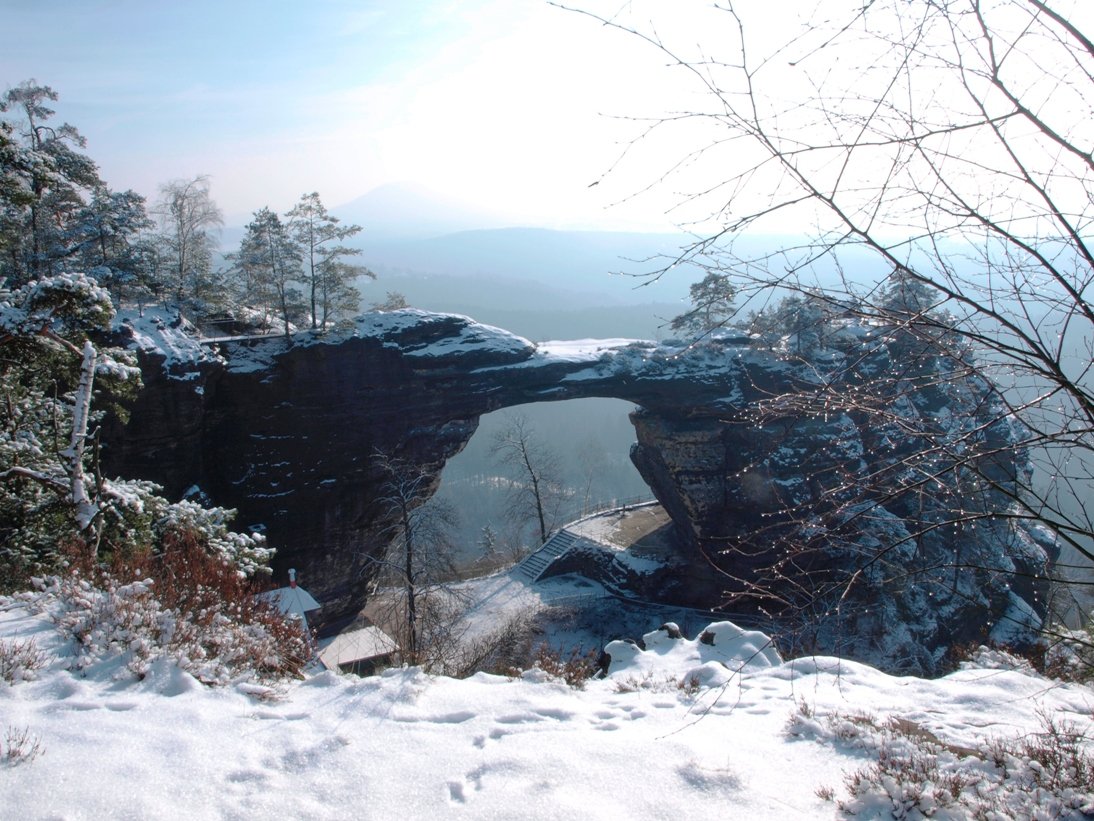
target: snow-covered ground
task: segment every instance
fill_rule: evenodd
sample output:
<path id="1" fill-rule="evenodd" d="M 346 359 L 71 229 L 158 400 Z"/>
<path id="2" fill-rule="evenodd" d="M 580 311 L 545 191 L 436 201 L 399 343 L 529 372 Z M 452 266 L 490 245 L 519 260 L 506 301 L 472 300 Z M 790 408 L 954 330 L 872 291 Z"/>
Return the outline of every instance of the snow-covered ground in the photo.
<path id="1" fill-rule="evenodd" d="M 0 817 L 25 819 L 132 818 L 243 819 L 416 818 L 825 818 L 840 814 L 824 787 L 845 796 L 844 775 L 877 760 L 878 733 L 862 730 L 870 722 L 845 716 L 895 717 L 955 750 L 1038 731 L 1042 711 L 1091 735 L 1094 692 L 1080 685 L 1060 684 L 1028 672 L 977 666 L 934 680 L 891 677 L 861 664 L 822 657 L 779 662 L 760 634 L 747 634 L 725 623 L 714 631 L 714 644 L 650 635 L 646 651 L 616 646 L 610 676 L 575 689 L 535 669 L 517 678 L 479 674 L 463 681 L 429 676 L 416 669 L 396 669 L 369 680 L 323 673 L 270 692 L 249 684 L 209 689 L 168 661 L 156 661 L 142 681 L 135 680 L 117 656 L 73 673 L 71 649 L 49 619 L 51 603 L 41 599 L 37 608 L 25 598 L 0 600 L 0 640 L 34 640 L 48 661 L 33 679 L 0 684 L 0 733 L 25 731 L 43 752 L 30 760 L 0 762 Z M 1029 792 L 995 790 L 1002 817 L 1029 818 Z M 891 800 L 867 795 L 856 805 L 865 817 L 890 817 Z M 519 601 L 518 590 L 495 578 L 494 600 Z M 1071 791 L 1073 804 L 1092 801 Z"/>

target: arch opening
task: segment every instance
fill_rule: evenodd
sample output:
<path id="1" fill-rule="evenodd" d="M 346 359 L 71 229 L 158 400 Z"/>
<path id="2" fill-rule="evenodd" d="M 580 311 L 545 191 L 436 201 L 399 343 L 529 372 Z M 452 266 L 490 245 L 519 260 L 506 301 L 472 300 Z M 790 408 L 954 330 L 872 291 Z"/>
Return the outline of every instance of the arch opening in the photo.
<path id="1" fill-rule="evenodd" d="M 651 490 L 630 460 L 630 449 L 637 439 L 629 415 L 636 405 L 619 399 L 587 398 L 517 405 L 481 416 L 478 429 L 462 451 L 447 461 L 434 499 L 454 509 L 458 520 L 452 535 L 453 561 L 460 569 L 481 569 L 511 563 L 539 545 L 539 526 L 534 516 L 522 515 L 515 509 L 514 498 L 527 478 L 519 467 L 502 464 L 494 449 L 499 436 L 511 428 L 515 418 L 523 419 L 530 444 L 539 456 L 553 457 L 557 464 L 557 478 L 561 486 L 544 491 L 549 531 L 595 510 L 654 497 Z"/>

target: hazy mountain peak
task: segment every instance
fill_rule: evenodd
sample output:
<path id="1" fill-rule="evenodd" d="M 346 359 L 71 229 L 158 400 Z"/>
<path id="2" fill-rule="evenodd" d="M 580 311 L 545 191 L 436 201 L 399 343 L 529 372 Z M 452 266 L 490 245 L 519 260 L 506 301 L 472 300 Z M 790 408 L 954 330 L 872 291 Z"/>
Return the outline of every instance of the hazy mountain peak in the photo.
<path id="1" fill-rule="evenodd" d="M 382 185 L 351 201 L 332 209 L 333 213 L 345 222 L 361 225 L 371 238 L 401 239 L 420 238 L 473 229 L 494 228 L 506 225 L 506 220 L 499 214 L 431 189 L 424 185 L 413 182 L 397 182 Z"/>

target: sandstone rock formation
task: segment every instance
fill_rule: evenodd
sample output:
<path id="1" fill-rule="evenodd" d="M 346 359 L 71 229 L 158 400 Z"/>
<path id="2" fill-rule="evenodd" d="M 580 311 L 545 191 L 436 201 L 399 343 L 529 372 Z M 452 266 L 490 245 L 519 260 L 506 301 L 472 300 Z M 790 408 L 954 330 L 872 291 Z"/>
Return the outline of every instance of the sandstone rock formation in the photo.
<path id="1" fill-rule="evenodd" d="M 959 543 L 932 535 L 900 542 L 907 499 L 876 500 L 869 517 L 802 548 L 793 565 L 784 564 L 805 507 L 856 470 L 868 475 L 883 432 L 845 412 L 827 416 L 755 415 L 755 409 L 773 396 L 799 391 L 804 373 L 777 352 L 756 349 L 746 337 L 721 337 L 697 346 L 614 342 L 538 350 L 527 341 L 462 317 L 403 311 L 363 316 L 351 332 L 281 338 L 247 338 L 200 344 L 177 328 L 132 322 L 121 329 L 140 352 L 145 383 L 126 425 L 114 419 L 105 432 L 104 464 L 108 472 L 159 482 L 174 497 L 195 485 L 217 504 L 239 509 L 239 527 L 262 527 L 278 551 L 275 569 L 298 568 L 329 622 L 352 615 L 362 605 L 372 574 L 370 558 L 385 546 L 391 516 L 375 502 L 383 476 L 374 459 L 378 451 L 420 465 L 438 481 L 442 466 L 469 441 L 482 414 L 519 403 L 608 396 L 637 403 L 634 462 L 678 527 L 683 558 L 703 580 L 688 603 L 717 606 L 728 594 L 751 606 L 782 607 L 782 615 L 809 625 L 805 641 L 817 649 L 887 659 L 891 668 L 931 670 L 947 644 L 975 637 L 983 625 L 1009 612 L 1044 613 L 1043 583 L 1019 582 L 1019 574 L 1043 575 L 1049 561 L 1043 545 L 1002 525 L 962 534 Z M 986 571 L 952 571 L 954 552 L 960 548 L 962 565 L 984 564 Z M 931 396 L 914 413 L 926 413 L 946 397 Z"/>

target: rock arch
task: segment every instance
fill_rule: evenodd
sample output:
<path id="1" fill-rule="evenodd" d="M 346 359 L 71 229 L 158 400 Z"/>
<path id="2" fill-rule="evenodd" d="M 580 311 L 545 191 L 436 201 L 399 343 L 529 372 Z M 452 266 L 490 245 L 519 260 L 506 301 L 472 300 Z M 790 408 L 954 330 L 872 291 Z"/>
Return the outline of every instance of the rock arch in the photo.
<path id="1" fill-rule="evenodd" d="M 145 383 L 127 425 L 115 419 L 105 429 L 104 466 L 108 472 L 156 481 L 174 496 L 196 485 L 217 505 L 238 508 L 240 527 L 262 526 L 278 552 L 274 569 L 298 568 L 330 621 L 357 611 L 370 581 L 367 557 L 386 547 L 387 519 L 374 500 L 384 479 L 372 456 L 378 450 L 412 462 L 437 478 L 446 462 L 470 440 L 481 414 L 524 403 L 595 397 L 622 399 L 640 406 L 632 416 L 638 438 L 631 459 L 681 531 L 683 551 L 696 556 L 760 527 L 761 518 L 783 506 L 773 484 L 799 482 L 800 467 L 790 459 L 740 478 L 782 442 L 858 437 L 860 449 L 870 434 L 845 417 L 828 420 L 788 420 L 788 425 L 755 428 L 741 417 L 758 399 L 796 390 L 799 374 L 774 352 L 753 350 L 747 338 L 721 337 L 696 347 L 605 341 L 536 346 L 510 333 L 457 316 L 403 311 L 363 316 L 351 330 L 327 335 L 302 334 L 289 341 L 282 338 L 246 338 L 203 343 L 162 327 L 157 340 L 131 329 L 132 345 L 141 349 Z M 1000 616 L 1023 578 L 1045 573 L 1046 553 L 1027 541 L 997 561 L 1015 567 L 1015 574 L 989 573 L 991 618 Z M 969 630 L 969 610 L 956 607 L 944 616 L 923 617 L 923 636 L 908 639 L 927 646 Z M 761 552 L 735 560 L 734 575 L 747 585 L 750 573 L 772 558 Z M 1025 601 L 1037 610 L 1039 592 L 1026 581 Z"/>
<path id="2" fill-rule="evenodd" d="M 334 618 L 358 607 L 368 582 L 365 557 L 382 545 L 386 523 L 370 500 L 381 479 L 370 458 L 378 450 L 409 460 L 438 476 L 446 460 L 461 450 L 474 432 L 481 414 L 531 402 L 597 397 L 623 399 L 641 406 L 644 416 L 698 418 L 726 413 L 733 396 L 743 400 L 744 366 L 697 371 L 659 356 L 651 342 L 591 341 L 538 348 L 513 334 L 456 316 L 407 311 L 362 316 L 353 331 L 323 336 L 304 334 L 288 343 L 282 338 L 252 337 L 201 343 L 164 327 L 154 344 L 141 344 L 145 385 L 125 426 L 116 420 L 107 430 L 106 467 L 110 472 L 157 481 L 173 497 L 196 485 L 216 504 L 238 509 L 240 527 L 262 526 L 277 550 L 276 568 L 297 567 Z M 640 425 L 635 464 L 662 467 L 645 452 Z"/>

